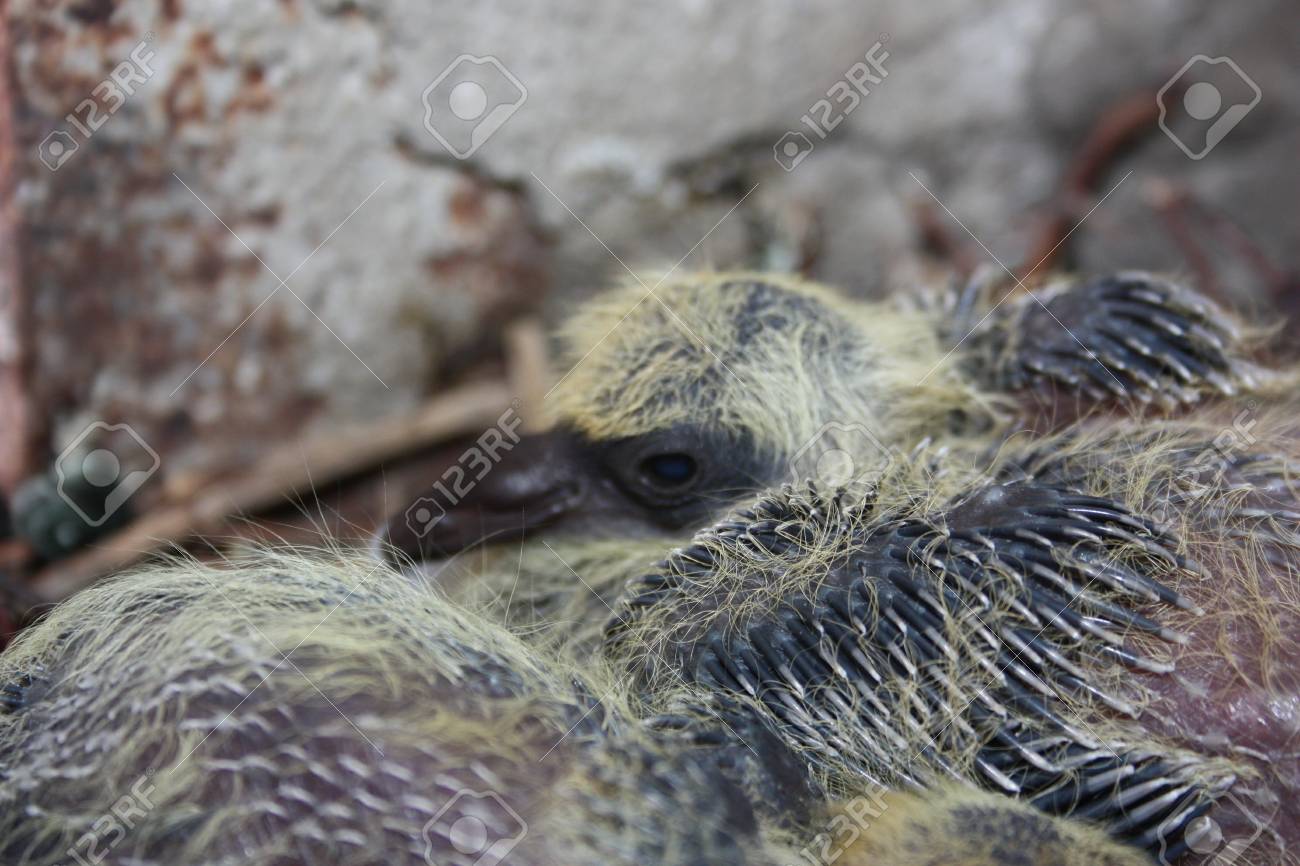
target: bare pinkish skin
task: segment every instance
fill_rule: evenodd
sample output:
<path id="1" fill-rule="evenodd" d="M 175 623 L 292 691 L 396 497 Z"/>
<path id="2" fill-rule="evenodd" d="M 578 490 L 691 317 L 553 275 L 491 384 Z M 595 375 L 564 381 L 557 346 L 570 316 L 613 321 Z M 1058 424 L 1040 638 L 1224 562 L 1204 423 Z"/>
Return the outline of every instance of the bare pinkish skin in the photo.
<path id="1" fill-rule="evenodd" d="M 1300 540 L 1298 478 L 1287 468 L 1300 459 L 1297 435 L 1291 428 L 1271 438 L 1269 447 L 1241 451 L 1218 463 L 1172 467 L 1180 476 L 1208 487 L 1223 485 L 1214 499 L 1199 503 L 1206 511 L 1191 522 L 1188 555 L 1204 568 L 1205 577 L 1159 575 L 1204 612 L 1172 618 L 1168 607 L 1143 611 L 1151 618 L 1178 628 L 1189 640 L 1172 650 L 1173 674 L 1132 673 L 1153 698 L 1138 718 L 1143 729 L 1196 753 L 1233 760 L 1254 776 L 1236 783 L 1199 825 L 1210 834 L 1177 864 L 1217 866 L 1300 866 Z M 1054 430 L 1079 420 L 1068 413 L 1073 402 L 1063 398 L 1031 409 L 1040 430 Z M 1250 460 L 1275 453 L 1279 463 L 1255 467 Z M 1107 469 L 1121 476 L 1128 470 L 1122 457 Z M 1243 560 L 1255 564 L 1243 575 Z M 1223 841 L 1213 846 L 1215 830 Z"/>
<path id="2" fill-rule="evenodd" d="M 1206 550 L 1207 579 L 1184 581 L 1178 588 L 1206 612 L 1182 625 L 1190 641 L 1176 650 L 1174 674 L 1141 676 L 1155 697 L 1139 720 L 1148 729 L 1202 754 L 1229 758 L 1253 769 L 1259 777 L 1238 781 L 1199 827 L 1209 833 L 1180 863 L 1255 866 L 1300 863 L 1300 615 L 1280 587 L 1279 580 L 1296 580 L 1295 573 L 1273 573 L 1260 576 L 1257 599 L 1234 597 L 1253 595 L 1213 566 L 1228 564 Z"/>

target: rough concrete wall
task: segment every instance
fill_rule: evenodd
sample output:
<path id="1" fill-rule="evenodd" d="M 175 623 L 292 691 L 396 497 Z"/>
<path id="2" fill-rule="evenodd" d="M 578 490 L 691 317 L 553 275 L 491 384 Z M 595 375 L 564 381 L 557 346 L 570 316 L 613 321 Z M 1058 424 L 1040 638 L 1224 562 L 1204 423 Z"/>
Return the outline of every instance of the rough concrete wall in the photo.
<path id="1" fill-rule="evenodd" d="M 1283 268 L 1296 271 L 1300 230 L 1288 211 L 1300 195 L 1300 176 L 1290 167 L 1300 141 L 1300 73 L 1294 63 L 1295 3 L 1118 2 L 770 0 L 751 2 L 472 4 L 369 0 L 89 1 L 61 4 L 19 0 L 8 5 L 22 180 L 17 200 L 25 227 L 24 283 L 32 302 L 36 400 L 52 423 L 47 437 L 55 452 L 90 420 L 129 421 L 163 454 L 169 470 L 239 462 L 291 431 L 399 411 L 492 352 L 499 319 L 544 304 L 549 314 L 624 273 L 610 251 L 633 266 L 670 266 L 709 233 L 688 264 L 794 266 L 863 294 L 917 281 L 927 268 L 918 208 L 936 209 L 921 181 L 1007 265 L 1018 266 L 1033 248 L 1036 222 L 1056 197 L 1071 154 L 1109 104 L 1158 87 L 1193 54 L 1231 55 L 1259 85 L 1265 98 L 1205 160 L 1190 160 L 1154 128 L 1103 173 L 1092 198 L 1062 203 L 1073 224 L 1130 169 L 1135 170 L 1071 239 L 1064 264 L 1090 269 L 1133 266 L 1188 269 L 1187 254 L 1162 227 L 1151 202 L 1171 183 L 1211 202 Z M 527 89 L 526 102 L 466 161 L 457 160 L 425 129 L 422 93 L 454 59 L 464 53 L 496 56 Z M 775 163 L 772 147 L 880 39 L 889 76 L 792 172 Z M 40 144 L 145 39 L 153 75 L 55 172 L 41 164 Z M 1224 286 L 1250 298 L 1258 274 L 1229 269 Z M 941 210 L 937 216 L 969 257 L 987 257 Z M 284 289 L 258 259 L 285 278 L 310 256 Z"/>

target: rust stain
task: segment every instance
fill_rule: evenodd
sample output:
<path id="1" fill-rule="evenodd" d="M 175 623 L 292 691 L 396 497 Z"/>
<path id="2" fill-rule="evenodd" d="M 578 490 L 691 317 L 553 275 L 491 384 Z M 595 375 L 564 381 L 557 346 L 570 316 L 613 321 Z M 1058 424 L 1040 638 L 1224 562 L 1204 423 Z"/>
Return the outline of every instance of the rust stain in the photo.
<path id="1" fill-rule="evenodd" d="M 13 87 L 20 96 L 16 103 L 26 108 L 34 96 L 38 98 L 42 110 L 49 111 L 50 105 L 60 116 L 90 95 L 91 91 L 102 79 L 102 75 L 87 72 L 78 64 L 73 68 L 68 68 L 68 57 L 75 53 L 90 51 L 102 55 L 104 37 L 101 32 L 108 28 L 82 28 L 70 27 L 52 13 L 43 17 L 13 18 L 7 19 L 12 43 L 38 47 L 32 60 L 24 68 L 12 63 L 11 51 L 3 58 L 14 77 Z M 50 118 L 51 123 L 57 122 L 57 118 Z M 108 62 L 105 55 L 101 62 Z"/>
<path id="2" fill-rule="evenodd" d="M 205 31 L 194 35 L 191 40 L 189 50 L 193 59 L 198 62 L 206 64 L 222 64 L 222 59 L 216 48 L 215 37 L 213 33 Z"/>
<path id="3" fill-rule="evenodd" d="M 370 77 L 370 82 L 375 89 L 382 89 L 391 83 L 396 79 L 396 72 L 394 68 L 387 64 L 380 64 Z"/>
<path id="4" fill-rule="evenodd" d="M 485 191 L 481 184 L 470 181 L 462 184 L 451 196 L 449 202 L 449 212 L 455 222 L 460 225 L 467 226 L 474 226 L 482 221 L 486 213 L 484 201 Z"/>
<path id="5" fill-rule="evenodd" d="M 115 10 L 116 6 L 115 0 L 82 0 L 71 4 L 68 8 L 68 15 L 86 24 L 98 24 L 106 22 Z"/>
<path id="6" fill-rule="evenodd" d="M 176 129 L 190 122 L 203 120 L 206 112 L 206 103 L 204 90 L 198 69 L 187 63 L 179 68 L 169 85 L 163 97 L 164 111 L 172 128 Z"/>
<path id="7" fill-rule="evenodd" d="M 283 218 L 279 202 L 241 210 L 238 200 L 212 201 L 210 177 L 232 153 L 222 119 L 245 112 L 276 111 L 282 98 L 272 87 L 272 69 L 243 55 L 223 56 L 221 30 L 186 36 L 174 64 L 143 98 L 163 116 L 164 134 L 99 136 L 53 175 L 36 164 L 36 144 L 100 81 L 95 72 L 121 60 L 124 4 L 80 0 L 78 18 L 65 6 L 28 11 L 6 24 L 33 52 L 14 72 L 20 159 L 42 194 L 19 204 L 28 237 L 20 267 L 32 308 L 24 333 L 29 345 L 28 395 L 37 407 L 43 435 L 29 438 L 43 458 L 55 443 L 50 433 L 84 416 L 129 422 L 163 457 L 167 472 L 234 472 L 269 444 L 295 436 L 321 415 L 336 410 L 335 395 L 305 390 L 301 373 L 312 361 L 316 325 L 302 321 L 294 304 L 268 303 L 232 336 L 230 332 L 276 288 L 274 281 L 171 176 L 174 168 L 237 230 L 275 231 Z M 454 339 L 471 350 L 457 355 L 461 373 L 493 362 L 494 316 L 513 316 L 532 307 L 545 282 L 545 246 L 532 223 L 524 195 L 470 174 L 450 192 L 447 216 L 458 252 L 426 261 L 433 291 L 466 298 L 472 320 Z M 159 30 L 184 17 L 181 0 L 160 0 Z M 169 134 L 188 127 L 212 134 L 197 144 L 178 144 Z M 173 398 L 167 394 L 215 350 L 219 349 Z M 4 289 L 4 232 L 0 229 L 0 296 Z M 299 4 L 282 0 L 285 18 L 299 16 Z M 142 37 L 135 20 L 126 50 Z M 438 303 L 423 305 L 433 327 Z M 225 76 L 234 76 L 233 92 L 224 90 Z M 6 443 L 0 424 L 0 459 Z"/>
<path id="8" fill-rule="evenodd" d="M 240 69 L 240 87 L 234 96 L 214 111 L 209 104 L 210 93 L 204 79 L 209 70 L 223 68 L 230 64 L 218 49 L 215 36 L 212 32 L 200 32 L 191 37 L 184 57 L 175 72 L 163 98 L 164 111 L 173 130 L 189 124 L 205 122 L 221 117 L 228 118 L 240 112 L 265 112 L 274 105 L 273 92 L 266 82 L 264 69 L 257 62 L 248 62 Z"/>
<path id="9" fill-rule="evenodd" d="M 448 382 L 477 365 L 491 361 L 500 353 L 499 326 L 519 316 L 535 312 L 547 288 L 547 244 L 532 219 L 526 199 L 522 194 L 496 186 L 479 177 L 467 177 L 451 195 L 448 205 L 451 222 L 466 234 L 465 242 L 455 251 L 426 258 L 423 264 L 438 292 L 467 299 L 473 306 L 474 327 L 468 328 L 468 334 L 442 334 L 434 321 L 428 327 L 449 343 L 438 380 Z M 410 314 L 418 320 L 420 312 L 413 309 Z"/>
<path id="10" fill-rule="evenodd" d="M 224 115 L 228 118 L 245 111 L 255 113 L 267 111 L 274 104 L 273 93 L 266 83 L 264 71 L 260 64 L 253 62 L 244 66 L 241 73 L 241 86 L 234 98 L 229 101 L 224 110 Z"/>
<path id="11" fill-rule="evenodd" d="M 272 203 L 265 206 L 248 211 L 244 216 L 244 221 L 260 227 L 270 227 L 275 225 L 279 222 L 282 211 L 281 205 L 277 203 Z"/>

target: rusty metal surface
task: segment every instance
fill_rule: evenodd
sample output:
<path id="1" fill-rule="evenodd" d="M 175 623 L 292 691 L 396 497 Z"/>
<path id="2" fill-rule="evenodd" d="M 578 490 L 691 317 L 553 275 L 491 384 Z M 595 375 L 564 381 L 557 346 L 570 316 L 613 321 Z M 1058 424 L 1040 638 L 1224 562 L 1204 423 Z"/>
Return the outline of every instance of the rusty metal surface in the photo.
<path id="1" fill-rule="evenodd" d="M 495 338 L 480 340 L 485 324 L 526 312 L 544 291 L 546 252 L 523 195 L 467 172 L 402 156 L 383 130 L 351 127 L 348 114 L 385 94 L 383 63 L 356 73 L 342 66 L 321 77 L 313 61 L 283 56 L 311 48 L 311 40 L 287 34 L 250 46 L 239 22 L 188 4 L 85 2 L 70 5 L 18 2 L 7 9 L 16 47 L 9 58 L 17 83 L 16 136 L 21 183 L 17 204 L 27 240 L 20 280 L 31 300 L 32 402 L 41 409 L 44 458 L 52 458 L 90 422 L 129 423 L 163 458 L 164 474 L 233 471 L 285 437 L 406 410 L 436 389 L 497 352 Z M 149 75 L 118 108 L 95 93 L 116 67 L 135 56 L 146 57 Z M 356 29 L 347 19 L 287 4 L 266 8 L 248 4 L 249 18 L 284 23 L 305 15 L 330 32 Z M 73 135 L 77 148 L 55 171 L 42 164 L 42 142 L 60 129 Z M 98 102 L 101 127 L 82 137 L 68 113 L 87 123 L 86 99 Z M 358 34 L 350 50 L 360 56 L 367 36 Z M 278 283 L 311 256 L 284 287 Z"/>
<path id="2" fill-rule="evenodd" d="M 14 190 L 16 184 L 17 158 L 13 114 L 14 97 L 9 72 L 10 41 L 6 19 L 0 16 L 0 494 L 11 492 L 27 471 L 31 436 L 27 382 L 27 356 L 24 334 L 26 327 L 26 305 L 19 260 L 20 223 Z"/>

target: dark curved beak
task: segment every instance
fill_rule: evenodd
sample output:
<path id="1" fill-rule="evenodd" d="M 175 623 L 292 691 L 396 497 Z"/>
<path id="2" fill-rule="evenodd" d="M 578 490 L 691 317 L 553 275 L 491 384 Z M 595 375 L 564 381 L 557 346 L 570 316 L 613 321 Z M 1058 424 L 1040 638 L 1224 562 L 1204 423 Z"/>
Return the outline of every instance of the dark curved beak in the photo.
<path id="1" fill-rule="evenodd" d="M 541 528 L 552 525 L 577 508 L 584 499 L 587 487 L 576 458 L 571 436 L 561 431 L 522 436 L 512 445 L 489 449 L 473 441 L 426 492 L 390 517 L 378 534 L 377 540 L 384 557 L 399 564 L 407 559 L 417 562 L 442 559 L 480 543 L 516 540 Z"/>

